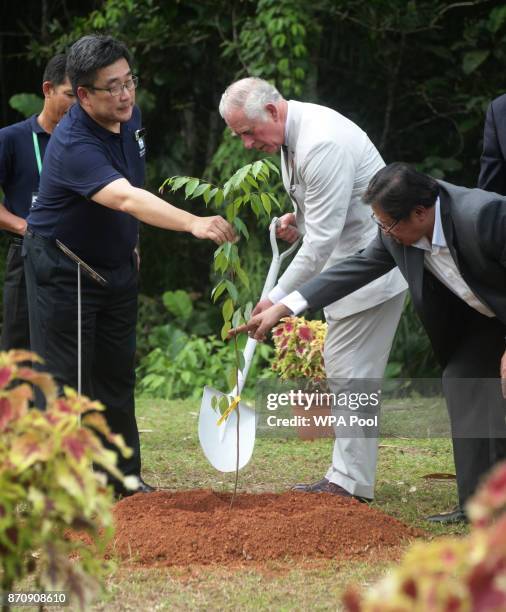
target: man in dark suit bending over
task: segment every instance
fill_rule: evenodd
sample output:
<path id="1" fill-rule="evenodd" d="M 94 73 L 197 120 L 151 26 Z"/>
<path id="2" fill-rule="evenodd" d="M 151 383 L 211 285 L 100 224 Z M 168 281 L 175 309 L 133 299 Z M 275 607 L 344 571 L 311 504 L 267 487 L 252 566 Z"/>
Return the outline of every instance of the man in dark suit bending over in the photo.
<path id="1" fill-rule="evenodd" d="M 406 278 L 415 308 L 423 323 L 443 371 L 443 387 L 451 422 L 459 501 L 459 505 L 454 511 L 429 517 L 431 521 L 448 523 L 466 521 L 464 505 L 475 490 L 481 477 L 498 461 L 506 457 L 506 445 L 504 419 L 506 403 L 503 398 L 499 380 L 487 381 L 482 379 L 506 379 L 506 198 L 480 190 L 458 187 L 419 173 L 407 164 L 394 163 L 380 170 L 372 179 L 364 196 L 365 203 L 372 205 L 373 217 L 379 227 L 378 235 L 364 250 L 333 266 L 239 328 L 234 332 L 245 331 L 260 341 L 282 316 L 297 314 L 306 308 L 317 309 L 345 296 L 397 266 Z M 480 432 L 486 409 L 494 421 L 492 434 L 487 437 Z M 469 379 L 464 386 L 455 379 Z"/>

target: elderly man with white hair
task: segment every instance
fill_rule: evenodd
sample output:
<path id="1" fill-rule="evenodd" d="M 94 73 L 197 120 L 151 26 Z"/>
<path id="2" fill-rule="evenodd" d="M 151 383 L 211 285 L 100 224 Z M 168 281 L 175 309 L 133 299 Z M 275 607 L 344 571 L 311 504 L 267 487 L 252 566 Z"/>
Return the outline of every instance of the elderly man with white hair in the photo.
<path id="1" fill-rule="evenodd" d="M 234 82 L 224 92 L 219 106 L 220 113 L 231 130 L 240 137 L 245 147 L 268 153 L 281 152 L 281 166 L 284 186 L 293 203 L 294 211 L 281 217 L 278 236 L 291 243 L 300 235 L 304 238 L 294 258 L 268 297 L 257 304 L 252 314 L 257 314 L 284 298 L 318 273 L 366 246 L 377 232 L 377 227 L 361 197 L 374 174 L 385 164 L 365 132 L 348 119 L 332 109 L 319 105 L 284 99 L 275 87 L 262 79 L 250 77 Z M 382 379 L 394 336 L 402 310 L 407 286 L 398 270 L 395 269 L 347 297 L 327 307 L 325 312 L 328 328 L 324 352 L 326 374 L 332 387 L 332 379 Z M 332 463 L 323 479 L 311 484 L 296 484 L 292 490 L 303 492 L 328 493 L 370 501 L 374 495 L 378 437 L 345 438 L 337 436 L 334 443 Z"/>

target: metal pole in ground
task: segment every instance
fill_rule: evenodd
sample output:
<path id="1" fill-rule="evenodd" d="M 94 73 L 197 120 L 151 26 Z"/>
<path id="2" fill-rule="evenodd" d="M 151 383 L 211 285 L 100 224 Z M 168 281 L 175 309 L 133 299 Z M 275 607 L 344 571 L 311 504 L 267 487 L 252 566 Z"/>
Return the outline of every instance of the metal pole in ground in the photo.
<path id="1" fill-rule="evenodd" d="M 81 397 L 82 391 L 82 310 L 81 287 L 81 264 L 79 261 L 77 264 L 77 287 L 78 297 L 77 295 L 78 303 L 78 362 L 78 375 L 77 380 L 78 390 L 78 396 Z"/>
<path id="2" fill-rule="evenodd" d="M 106 286 L 108 283 L 102 276 L 87 264 L 66 246 L 58 240 L 56 241 L 57 246 L 73 261 L 77 264 L 77 288 L 78 326 L 77 335 L 78 341 L 77 370 L 77 388 L 79 398 L 82 392 L 82 299 L 81 276 L 81 269 L 91 278 L 102 286 Z"/>

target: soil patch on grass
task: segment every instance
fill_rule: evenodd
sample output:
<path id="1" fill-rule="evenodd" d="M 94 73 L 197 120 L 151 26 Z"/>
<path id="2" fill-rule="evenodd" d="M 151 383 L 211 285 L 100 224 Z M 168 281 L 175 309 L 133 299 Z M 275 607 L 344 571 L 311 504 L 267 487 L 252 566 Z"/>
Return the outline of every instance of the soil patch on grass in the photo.
<path id="1" fill-rule="evenodd" d="M 196 564 L 256 564 L 273 560 L 290 559 L 335 559 L 339 560 L 364 559 L 378 555 L 383 557 L 396 550 L 408 540 L 425 535 L 421 531 L 407 526 L 394 518 L 355 500 L 326 494 L 305 494 L 288 492 L 280 494 L 239 494 L 229 510 L 231 495 L 210 490 L 192 490 L 174 492 L 160 491 L 148 494 L 138 494 L 124 499 L 117 503 L 114 509 L 116 532 L 110 551 L 121 558 L 143 566 L 180 566 Z"/>

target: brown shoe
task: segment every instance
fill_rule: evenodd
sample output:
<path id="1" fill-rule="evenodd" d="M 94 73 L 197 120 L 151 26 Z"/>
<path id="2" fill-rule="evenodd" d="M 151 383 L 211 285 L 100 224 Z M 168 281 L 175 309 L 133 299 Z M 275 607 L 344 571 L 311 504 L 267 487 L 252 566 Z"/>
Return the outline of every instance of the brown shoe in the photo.
<path id="1" fill-rule="evenodd" d="M 373 499 L 353 495 L 339 485 L 332 482 L 325 478 L 314 483 L 308 484 L 299 483 L 291 487 L 291 491 L 307 493 L 327 493 L 343 497 L 347 497 L 356 499 L 361 502 L 371 502 Z"/>

